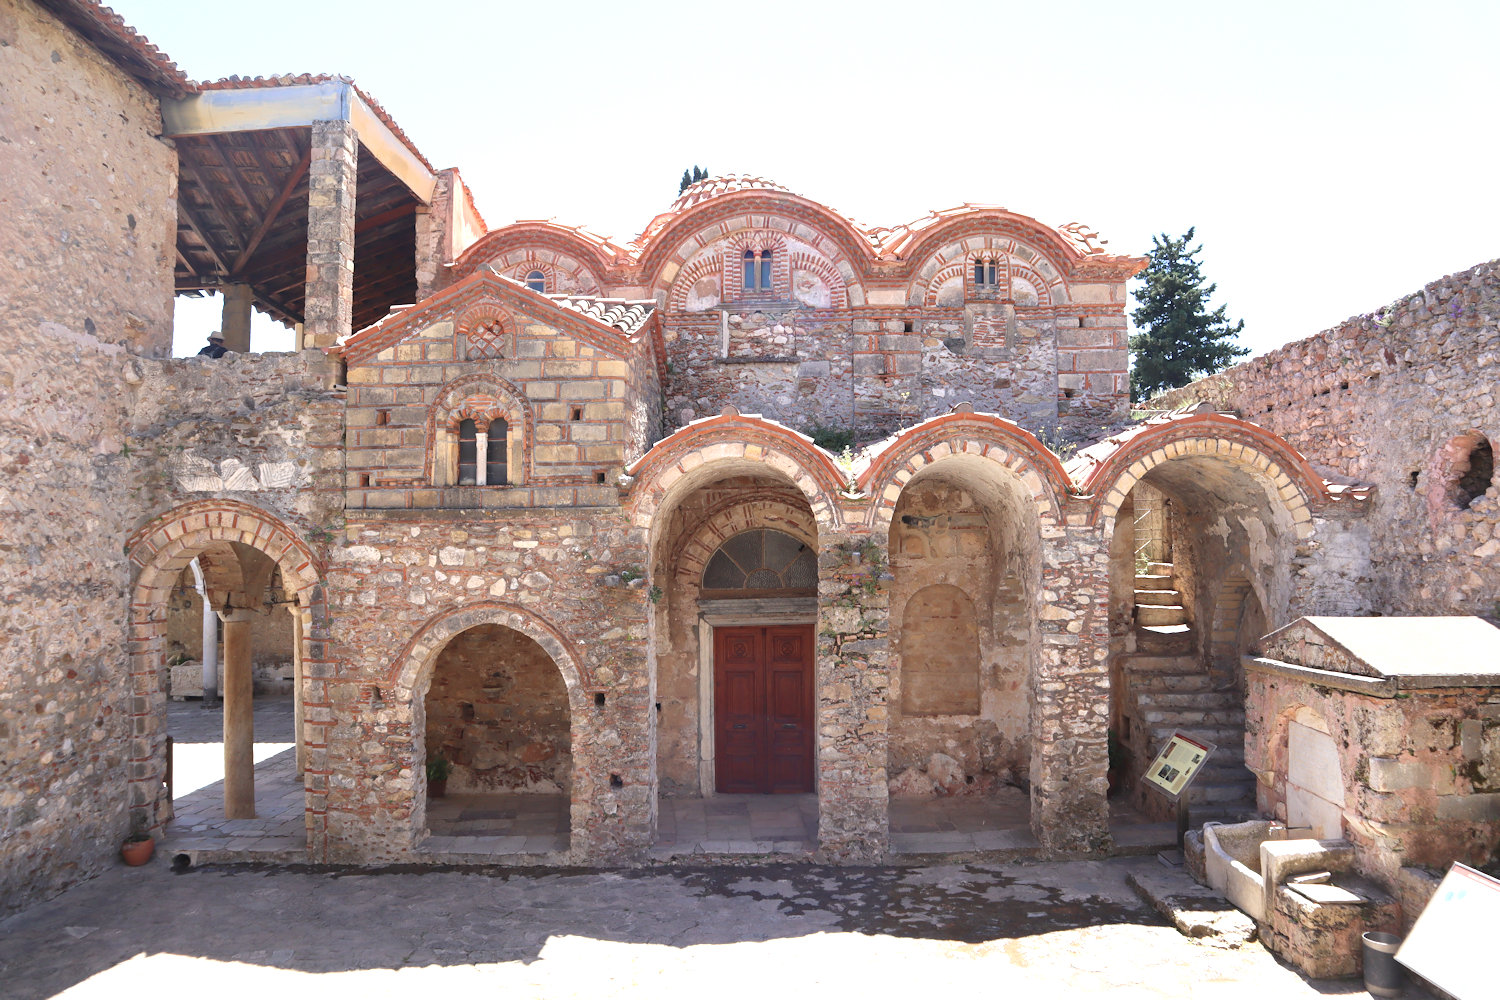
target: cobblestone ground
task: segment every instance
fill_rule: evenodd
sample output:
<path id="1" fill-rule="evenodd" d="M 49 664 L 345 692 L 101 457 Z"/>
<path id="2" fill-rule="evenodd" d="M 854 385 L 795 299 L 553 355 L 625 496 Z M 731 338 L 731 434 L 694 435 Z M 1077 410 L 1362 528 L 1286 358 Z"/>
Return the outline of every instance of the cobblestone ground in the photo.
<path id="1" fill-rule="evenodd" d="M 1124 883 L 1128 871 L 1160 864 L 1152 857 L 1096 862 L 853 868 L 794 865 L 735 868 L 658 868 L 631 871 L 196 869 L 175 873 L 161 856 L 143 869 L 117 868 L 0 924 L 0 995 L 10 1000 L 51 997 L 210 996 L 404 998 L 461 990 L 506 997 L 799 997 L 821 987 L 849 996 L 926 997 L 961 989 L 976 997 L 1265 998 L 1365 995 L 1357 981 L 1309 982 L 1255 945 L 1233 952 L 1193 943 L 1162 923 Z"/>

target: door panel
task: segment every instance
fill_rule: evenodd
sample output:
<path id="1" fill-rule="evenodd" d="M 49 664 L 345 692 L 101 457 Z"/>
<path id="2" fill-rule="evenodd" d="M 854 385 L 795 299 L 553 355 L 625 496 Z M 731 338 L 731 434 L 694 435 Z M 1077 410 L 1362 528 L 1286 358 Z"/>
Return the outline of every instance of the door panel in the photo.
<path id="1" fill-rule="evenodd" d="M 810 625 L 720 628 L 715 630 L 715 741 L 717 790 L 726 793 L 764 792 L 797 793 L 813 791 L 812 751 L 813 689 L 813 631 Z"/>

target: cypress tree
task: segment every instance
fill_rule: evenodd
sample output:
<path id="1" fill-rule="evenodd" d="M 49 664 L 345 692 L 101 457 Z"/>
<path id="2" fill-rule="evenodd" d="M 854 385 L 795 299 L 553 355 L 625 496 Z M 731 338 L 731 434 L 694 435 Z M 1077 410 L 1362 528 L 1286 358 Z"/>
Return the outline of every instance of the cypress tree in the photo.
<path id="1" fill-rule="evenodd" d="M 1233 342 L 1244 326 L 1243 320 L 1232 323 L 1226 318 L 1226 306 L 1209 311 L 1205 305 L 1216 289 L 1216 284 L 1206 284 L 1197 257 L 1203 246 L 1188 248 L 1196 232 L 1194 226 L 1178 239 L 1164 233 L 1154 237 L 1147 267 L 1141 276 L 1144 284 L 1135 294 L 1138 306 L 1130 315 L 1139 332 L 1130 337 L 1132 398 L 1139 402 L 1167 389 L 1178 387 L 1223 368 L 1250 351 Z"/>

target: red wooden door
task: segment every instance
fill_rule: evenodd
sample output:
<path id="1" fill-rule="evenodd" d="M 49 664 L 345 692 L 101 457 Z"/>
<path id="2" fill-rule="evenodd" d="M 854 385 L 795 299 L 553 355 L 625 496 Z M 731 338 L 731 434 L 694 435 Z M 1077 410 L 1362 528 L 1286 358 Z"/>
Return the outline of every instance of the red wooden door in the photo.
<path id="1" fill-rule="evenodd" d="M 800 793 L 813 791 L 812 756 L 813 629 L 811 625 L 726 627 L 714 629 L 716 789 L 722 793 Z"/>

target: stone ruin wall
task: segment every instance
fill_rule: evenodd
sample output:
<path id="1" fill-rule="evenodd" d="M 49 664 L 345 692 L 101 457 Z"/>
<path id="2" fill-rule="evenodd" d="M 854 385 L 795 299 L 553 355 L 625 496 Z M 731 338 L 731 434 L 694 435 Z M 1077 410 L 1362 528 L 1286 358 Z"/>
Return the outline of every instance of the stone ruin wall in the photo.
<path id="1" fill-rule="evenodd" d="M 790 309 L 728 312 L 729 352 L 724 356 L 722 313 L 671 314 L 665 323 L 670 375 L 664 398 L 669 430 L 733 405 L 745 413 L 756 413 L 806 432 L 820 429 L 852 431 L 856 442 L 867 443 L 968 402 L 981 412 L 995 412 L 1039 433 L 1056 434 L 1058 407 L 1058 357 L 1052 318 L 1044 313 L 1022 319 L 1009 335 L 1003 327 L 992 337 L 984 332 L 985 322 L 967 324 L 960 309 L 927 310 L 939 314 L 909 321 L 907 312 Z"/>
<path id="2" fill-rule="evenodd" d="M 162 128 L 155 100 L 95 50 L 36 6 L 0 0 L 0 203 L 0 302 L 0 509 L 5 510 L 0 546 L 0 659 L 8 676 L 0 690 L 0 917 L 110 865 L 127 827 L 126 761 L 129 698 L 125 671 L 128 568 L 121 544 L 146 510 L 132 491 L 135 456 L 128 416 L 135 399 L 132 354 L 165 355 L 171 340 L 176 157 L 171 146 L 155 138 Z"/>
<path id="3" fill-rule="evenodd" d="M 1339 609 L 1337 613 L 1500 615 L 1500 486 L 1492 479 L 1487 492 L 1462 509 L 1450 497 L 1450 488 L 1468 449 L 1454 446 L 1455 440 L 1472 433 L 1500 445 L 1500 408 L 1496 404 L 1496 372 L 1500 370 L 1500 262 L 1488 262 L 1434 282 L 1376 312 L 1351 318 L 1338 326 L 1157 398 L 1152 405 L 1172 409 L 1201 401 L 1236 412 L 1287 439 L 1324 473 L 1375 487 L 1370 514 L 1361 524 L 1338 517 L 1319 527 L 1317 557 L 1327 571 L 1357 583 L 1361 553 L 1368 553 L 1367 609 Z M 1307 581 L 1305 604 L 1318 603 L 1319 582 Z"/>

